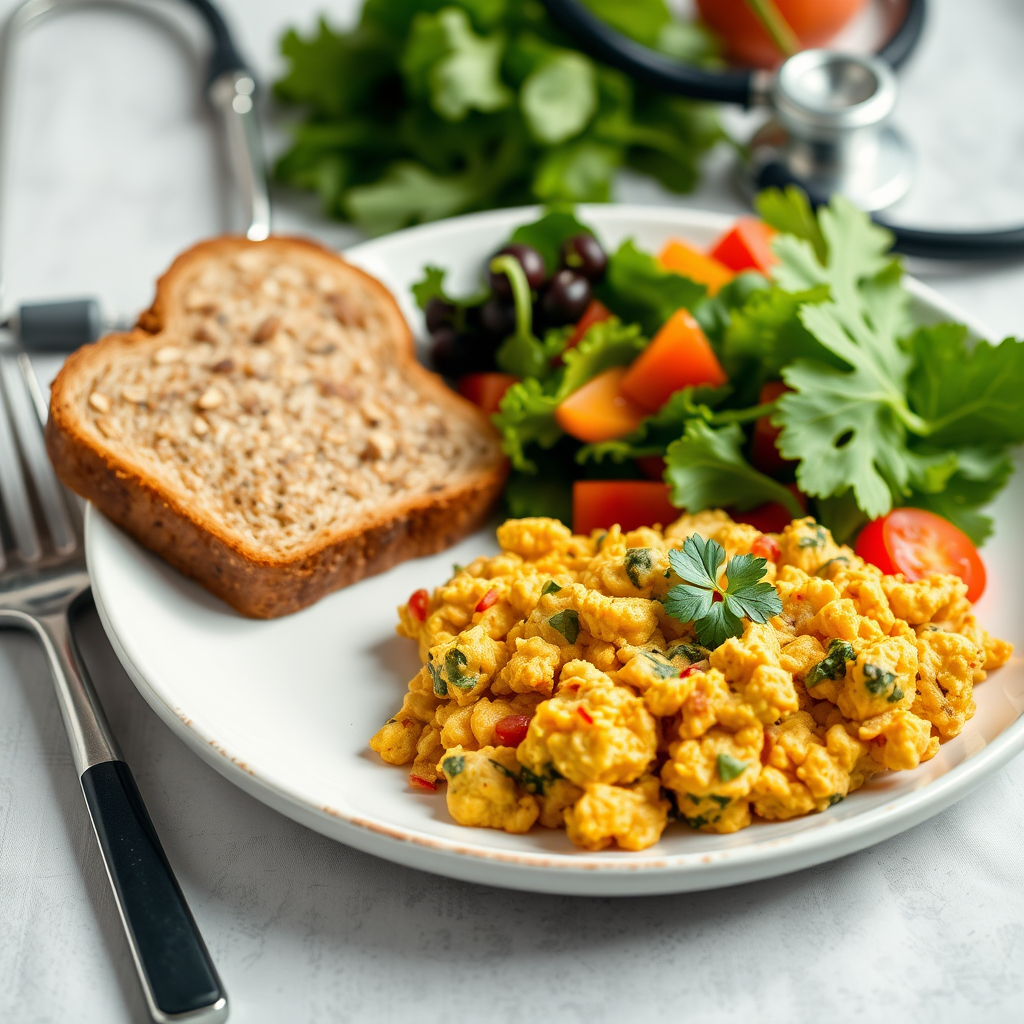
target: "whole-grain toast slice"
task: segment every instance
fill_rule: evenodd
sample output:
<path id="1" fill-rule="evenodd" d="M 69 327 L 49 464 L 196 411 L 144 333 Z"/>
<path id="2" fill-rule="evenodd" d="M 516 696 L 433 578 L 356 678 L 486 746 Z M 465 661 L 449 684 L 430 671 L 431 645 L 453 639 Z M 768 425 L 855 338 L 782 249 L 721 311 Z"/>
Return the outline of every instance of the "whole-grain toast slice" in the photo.
<path id="1" fill-rule="evenodd" d="M 198 245 L 178 257 L 158 283 L 154 303 L 130 333 L 112 334 L 70 356 L 53 385 L 46 444 L 59 477 L 135 538 L 246 615 L 271 618 L 301 609 L 333 590 L 411 558 L 442 550 L 480 525 L 500 492 L 507 471 L 497 435 L 484 415 L 416 361 L 411 334 L 392 296 L 380 282 L 313 242 L 279 236 L 260 242 L 225 236 Z"/>

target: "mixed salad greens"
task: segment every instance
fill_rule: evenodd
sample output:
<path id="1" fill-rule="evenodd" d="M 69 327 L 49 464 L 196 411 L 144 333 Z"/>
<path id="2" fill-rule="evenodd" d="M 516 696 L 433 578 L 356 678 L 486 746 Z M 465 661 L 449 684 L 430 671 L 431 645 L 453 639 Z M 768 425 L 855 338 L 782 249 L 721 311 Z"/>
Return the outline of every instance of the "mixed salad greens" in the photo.
<path id="1" fill-rule="evenodd" d="M 689 192 L 696 182 L 701 155 L 724 137 L 714 107 L 659 93 L 577 51 L 536 0 L 366 0 L 358 24 L 348 31 L 335 31 L 324 20 L 309 39 L 289 30 L 280 46 L 291 67 L 275 88 L 277 99 L 302 109 L 303 121 L 295 126 L 293 144 L 276 166 L 276 177 L 286 184 L 318 192 L 327 215 L 353 221 L 372 234 L 472 210 L 532 202 L 609 200 L 614 173 L 625 165 L 652 176 L 673 192 Z M 702 26 L 673 18 L 665 0 L 583 0 L 592 11 L 639 42 L 689 62 L 707 65 L 716 61 L 716 41 Z"/>
<path id="2" fill-rule="evenodd" d="M 443 270 L 430 267 L 414 290 L 431 328 L 435 364 L 460 383 L 460 390 L 493 412 L 513 469 L 505 497 L 511 516 L 550 515 L 570 521 L 587 481 L 664 479 L 672 505 L 692 512 L 721 506 L 743 517 L 776 508 L 785 520 L 809 512 L 842 542 L 895 507 L 910 506 L 942 515 L 980 545 L 992 530 L 983 510 L 1012 474 L 1009 448 L 1024 441 L 1024 341 L 975 342 L 962 324 L 915 325 L 891 235 L 839 196 L 815 215 L 801 191 L 763 192 L 756 205 L 763 221 L 738 225 L 708 256 L 681 242 L 669 244 L 659 258 L 626 241 L 610 254 L 568 208 L 549 209 L 537 222 L 519 227 L 488 269 L 487 288 L 466 299 L 445 294 Z"/>

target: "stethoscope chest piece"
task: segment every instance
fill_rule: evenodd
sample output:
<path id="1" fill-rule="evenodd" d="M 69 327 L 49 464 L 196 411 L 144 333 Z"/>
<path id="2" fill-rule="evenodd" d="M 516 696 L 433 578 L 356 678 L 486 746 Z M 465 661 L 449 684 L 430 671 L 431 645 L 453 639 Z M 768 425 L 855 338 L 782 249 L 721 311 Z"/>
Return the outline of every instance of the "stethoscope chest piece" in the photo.
<path id="1" fill-rule="evenodd" d="M 741 166 L 741 182 L 751 194 L 767 186 L 799 183 L 811 197 L 826 200 L 831 194 L 842 193 L 867 212 L 884 209 L 903 197 L 915 176 L 912 148 L 900 132 L 888 123 L 897 99 L 896 78 L 889 66 L 877 58 L 816 49 L 803 51 L 785 61 L 763 94 L 774 115 L 750 140 L 748 157 Z"/>

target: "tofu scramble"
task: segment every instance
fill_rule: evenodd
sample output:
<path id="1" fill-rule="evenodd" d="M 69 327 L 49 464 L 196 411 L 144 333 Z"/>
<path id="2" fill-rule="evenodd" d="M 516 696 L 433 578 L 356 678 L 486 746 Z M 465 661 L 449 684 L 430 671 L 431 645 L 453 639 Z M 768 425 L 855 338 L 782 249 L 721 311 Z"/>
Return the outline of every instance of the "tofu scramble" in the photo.
<path id="1" fill-rule="evenodd" d="M 501 554 L 479 558 L 429 595 L 422 590 L 400 609 L 398 633 L 417 641 L 423 667 L 411 682 L 401 708 L 369 742 L 388 764 L 411 764 L 410 783 L 429 791 L 446 781 L 448 811 L 458 824 L 525 833 L 534 825 L 564 829 L 573 843 L 585 849 L 643 850 L 657 842 L 670 820 L 679 818 L 703 832 L 732 833 L 757 819 L 783 820 L 829 808 L 883 770 L 910 770 L 932 757 L 974 714 L 973 686 L 1008 660 L 1013 647 L 980 629 L 959 577 L 933 573 L 916 582 L 884 573 L 854 555 L 811 518 L 795 520 L 779 534 L 763 534 L 717 510 L 683 516 L 666 528 L 573 535 L 560 521 L 541 518 L 509 520 L 497 530 Z M 727 554 L 766 557 L 764 579 L 774 585 L 783 610 L 763 624 L 743 619 L 742 632 L 711 651 L 699 645 L 693 626 L 669 616 L 662 601 L 676 579 L 667 556 L 692 534 L 720 543 Z"/>

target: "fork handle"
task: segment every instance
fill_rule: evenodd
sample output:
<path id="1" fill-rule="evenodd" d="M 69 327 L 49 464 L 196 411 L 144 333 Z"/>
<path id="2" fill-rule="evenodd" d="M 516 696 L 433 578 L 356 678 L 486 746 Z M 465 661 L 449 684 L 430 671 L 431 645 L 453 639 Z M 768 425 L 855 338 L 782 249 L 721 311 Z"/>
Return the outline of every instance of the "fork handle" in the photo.
<path id="1" fill-rule="evenodd" d="M 35 617 L 32 622 L 43 641 L 88 809 L 151 1016 L 160 1024 L 175 1022 L 206 1024 L 227 1020 L 228 1008 L 225 990 L 163 849 L 129 767 L 121 757 L 98 698 L 73 642 L 68 613 Z"/>
<path id="2" fill-rule="evenodd" d="M 99 845 L 154 1020 L 163 1021 L 226 1019 L 227 999 L 212 961 L 165 854 L 128 765 L 119 759 L 94 765 L 82 773 L 81 782 Z"/>

